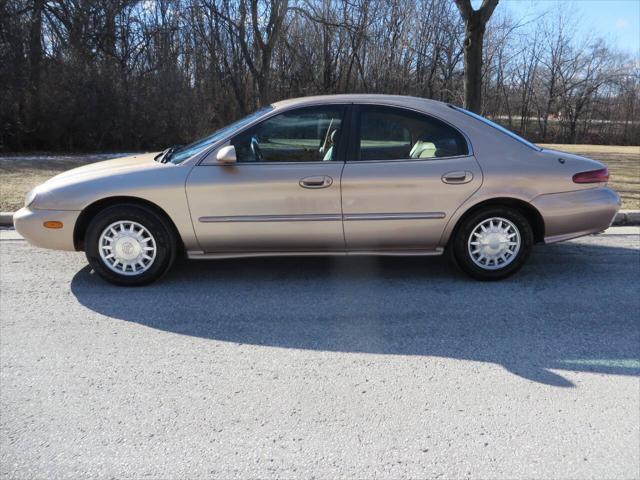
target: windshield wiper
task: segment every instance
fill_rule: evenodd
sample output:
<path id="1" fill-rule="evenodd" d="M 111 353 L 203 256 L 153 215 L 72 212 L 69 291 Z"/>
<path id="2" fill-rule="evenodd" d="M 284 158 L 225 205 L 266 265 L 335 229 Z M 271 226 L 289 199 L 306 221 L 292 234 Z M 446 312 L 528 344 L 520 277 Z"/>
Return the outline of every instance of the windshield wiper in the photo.
<path id="1" fill-rule="evenodd" d="M 181 145 L 175 145 L 171 147 L 166 149 L 160 153 L 155 156 L 153 160 L 158 161 L 161 163 L 166 163 L 170 160 L 171 156 Z"/>

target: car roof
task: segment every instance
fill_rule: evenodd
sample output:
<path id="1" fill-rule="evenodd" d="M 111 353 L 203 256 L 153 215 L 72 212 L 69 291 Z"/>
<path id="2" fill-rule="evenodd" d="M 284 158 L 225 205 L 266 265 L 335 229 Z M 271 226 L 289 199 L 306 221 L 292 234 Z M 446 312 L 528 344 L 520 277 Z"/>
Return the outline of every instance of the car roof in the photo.
<path id="1" fill-rule="evenodd" d="M 336 94 L 334 95 L 326 95 L 303 97 L 283 100 L 273 103 L 272 106 L 276 109 L 286 108 L 298 106 L 317 105 L 335 103 L 352 103 L 393 105 L 400 106 L 422 110 L 438 110 L 449 107 L 446 103 L 418 97 L 397 95 L 377 94 Z"/>

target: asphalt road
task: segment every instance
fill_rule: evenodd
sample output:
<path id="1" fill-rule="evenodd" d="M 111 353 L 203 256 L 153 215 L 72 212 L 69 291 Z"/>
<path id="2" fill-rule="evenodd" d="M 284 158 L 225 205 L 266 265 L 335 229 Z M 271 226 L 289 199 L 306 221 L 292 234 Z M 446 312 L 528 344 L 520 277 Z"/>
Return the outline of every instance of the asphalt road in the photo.
<path id="1" fill-rule="evenodd" d="M 3 478 L 204 478 L 337 478 L 636 478 L 640 477 L 640 251 L 638 235 L 602 235 L 537 249 L 528 265 L 518 276 L 500 283 L 477 283 L 454 271 L 442 258 L 309 258 L 232 260 L 181 264 L 161 282 L 145 288 L 127 289 L 107 285 L 89 271 L 82 254 L 44 251 L 13 239 L 0 240 L 0 471 Z"/>

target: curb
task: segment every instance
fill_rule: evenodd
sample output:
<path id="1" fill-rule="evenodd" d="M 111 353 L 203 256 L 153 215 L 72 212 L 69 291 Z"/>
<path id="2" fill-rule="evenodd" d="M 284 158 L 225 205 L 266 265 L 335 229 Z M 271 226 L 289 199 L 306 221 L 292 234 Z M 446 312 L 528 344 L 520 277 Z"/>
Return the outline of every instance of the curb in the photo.
<path id="1" fill-rule="evenodd" d="M 636 226 L 640 225 L 640 210 L 620 210 L 617 214 L 611 226 Z M 0 227 L 13 227 L 13 212 L 0 212 Z"/>
<path id="2" fill-rule="evenodd" d="M 13 227 L 13 222 L 12 218 L 13 216 L 13 212 L 0 212 L 0 226 L 5 227 Z"/>
<path id="3" fill-rule="evenodd" d="M 640 225 L 640 210 L 620 210 L 617 214 L 615 219 L 613 223 L 614 226 L 633 226 Z"/>

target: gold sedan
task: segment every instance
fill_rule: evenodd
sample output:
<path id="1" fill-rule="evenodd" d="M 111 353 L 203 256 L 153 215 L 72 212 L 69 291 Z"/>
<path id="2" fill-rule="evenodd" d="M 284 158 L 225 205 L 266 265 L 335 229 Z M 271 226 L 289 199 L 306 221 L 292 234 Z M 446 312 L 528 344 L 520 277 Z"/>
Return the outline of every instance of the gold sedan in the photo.
<path id="1" fill-rule="evenodd" d="M 197 259 L 279 255 L 439 255 L 449 250 L 461 269 L 477 279 L 494 280 L 512 275 L 524 264 L 534 243 L 551 243 L 601 231 L 609 227 L 621 203 L 618 195 L 607 186 L 608 172 L 604 164 L 582 157 L 540 148 L 480 116 L 451 105 L 413 97 L 373 95 L 337 95 L 287 100 L 270 105 L 192 144 L 158 153 L 139 155 L 84 166 L 58 175 L 33 190 L 13 219 L 17 230 L 33 245 L 62 250 L 84 250 L 91 267 L 106 280 L 123 285 L 141 285 L 154 281 L 169 270 L 178 253 Z"/>

